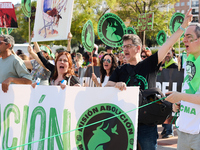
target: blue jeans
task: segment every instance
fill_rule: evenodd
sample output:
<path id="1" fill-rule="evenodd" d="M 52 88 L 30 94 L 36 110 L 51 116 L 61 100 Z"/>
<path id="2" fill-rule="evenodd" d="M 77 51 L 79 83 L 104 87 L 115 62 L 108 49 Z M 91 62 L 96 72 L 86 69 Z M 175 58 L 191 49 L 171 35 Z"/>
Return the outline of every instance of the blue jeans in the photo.
<path id="1" fill-rule="evenodd" d="M 142 149 L 143 150 L 156 150 L 157 148 L 157 137 L 158 139 L 157 125 L 152 126 L 140 124 L 138 124 L 138 141 Z"/>
<path id="2" fill-rule="evenodd" d="M 162 125 L 166 131 L 166 134 L 173 134 L 173 124 L 162 124 Z"/>

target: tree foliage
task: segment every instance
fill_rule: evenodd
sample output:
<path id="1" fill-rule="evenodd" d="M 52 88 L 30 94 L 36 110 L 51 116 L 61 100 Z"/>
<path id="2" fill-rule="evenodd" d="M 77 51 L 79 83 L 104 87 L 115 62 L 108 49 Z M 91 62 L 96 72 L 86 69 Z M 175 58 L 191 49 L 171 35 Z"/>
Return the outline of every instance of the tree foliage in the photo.
<path id="1" fill-rule="evenodd" d="M 73 35 L 71 46 L 81 46 L 81 35 L 84 24 L 90 19 L 93 23 L 95 35 L 96 42 L 100 45 L 100 41 L 97 32 L 97 27 L 99 19 L 108 11 L 112 12 L 116 14 L 125 22 L 130 22 L 129 26 L 133 27 L 137 30 L 138 15 L 141 13 L 145 13 L 154 12 L 154 18 L 153 31 L 146 31 L 146 43 L 149 47 L 152 43 L 156 43 L 156 36 L 159 31 L 164 30 L 170 36 L 170 32 L 168 26 L 172 15 L 174 10 L 172 9 L 168 11 L 159 11 L 169 4 L 173 4 L 179 0 L 139 0 L 135 1 L 131 0 L 96 0 L 98 1 L 92 0 L 74 0 L 74 5 L 72 19 L 71 28 L 71 32 Z M 19 28 L 13 30 L 11 34 L 15 37 L 17 43 L 23 43 L 24 41 L 28 41 L 28 23 L 21 9 L 16 11 L 18 23 Z M 66 39 L 61 41 L 55 41 L 41 42 L 39 43 L 62 45 L 66 47 L 67 43 Z M 37 1 L 32 1 L 31 6 L 36 6 Z M 33 31 L 34 21 L 31 21 L 31 31 Z M 142 40 L 142 33 L 138 33 Z"/>
<path id="2" fill-rule="evenodd" d="M 137 29 L 138 15 L 144 13 L 148 13 L 153 12 L 154 14 L 154 20 L 153 27 L 153 31 L 146 31 L 146 44 L 150 45 L 151 44 L 156 41 L 156 37 L 157 33 L 161 30 L 163 30 L 168 34 L 166 35 L 170 35 L 169 27 L 169 23 L 172 16 L 174 12 L 174 9 L 164 10 L 168 7 L 169 3 L 171 5 L 175 4 L 178 0 L 139 0 L 135 1 L 131 0 L 118 0 L 119 8 L 117 12 L 116 10 L 117 15 L 124 21 L 130 21 L 130 22 L 129 26 L 134 27 L 136 30 L 139 36 L 143 39 L 143 34 L 142 32 L 138 32 Z"/>
<path id="3" fill-rule="evenodd" d="M 96 36 L 94 37 L 98 37 L 97 31 L 97 27 L 98 21 L 103 14 L 110 9 L 114 8 L 117 5 L 116 0 L 106 0 L 106 5 L 103 5 L 106 7 L 102 7 L 104 0 L 97 0 L 99 1 L 90 0 L 84 1 L 86 0 L 74 0 L 74 4 L 72 20 L 71 27 L 71 32 L 73 36 L 72 41 L 72 46 L 76 46 L 81 44 L 81 37 L 82 29 L 85 23 L 90 19 L 93 23 L 94 31 Z M 17 36 L 21 37 L 19 41 L 17 39 L 16 43 L 18 43 L 25 40 L 28 41 L 28 23 L 21 9 L 16 11 L 17 21 L 18 19 L 18 24 L 19 28 L 14 30 L 13 36 Z M 61 41 L 53 41 L 39 42 L 42 43 L 48 44 L 52 43 L 57 45 L 61 45 L 66 46 L 67 44 L 67 40 L 63 40 Z M 34 23 L 34 21 L 32 21 L 31 24 L 31 31 L 33 31 Z M 31 6 L 35 6 L 36 8 L 36 1 L 31 2 Z"/>

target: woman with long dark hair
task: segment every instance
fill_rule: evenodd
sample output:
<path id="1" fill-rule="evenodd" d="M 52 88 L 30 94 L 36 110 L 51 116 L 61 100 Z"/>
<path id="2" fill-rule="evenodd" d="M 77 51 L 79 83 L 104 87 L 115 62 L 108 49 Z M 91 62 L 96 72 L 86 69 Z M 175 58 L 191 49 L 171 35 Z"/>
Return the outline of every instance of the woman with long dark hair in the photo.
<path id="1" fill-rule="evenodd" d="M 115 56 L 114 55 L 114 54 L 109 53 L 111 54 L 106 53 L 102 58 L 100 62 L 100 83 L 99 83 L 95 74 L 93 72 L 92 77 L 92 79 L 97 87 L 104 87 L 107 83 L 109 78 L 113 72 L 117 67 L 117 61 Z"/>

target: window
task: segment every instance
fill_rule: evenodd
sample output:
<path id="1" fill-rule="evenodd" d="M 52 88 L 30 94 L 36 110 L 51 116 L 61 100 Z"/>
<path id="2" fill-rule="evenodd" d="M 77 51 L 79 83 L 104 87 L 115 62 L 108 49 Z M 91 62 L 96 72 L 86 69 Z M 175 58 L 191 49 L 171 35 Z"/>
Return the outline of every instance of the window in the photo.
<path id="1" fill-rule="evenodd" d="M 185 4 L 185 2 L 181 2 L 181 6 L 184 6 Z"/>
<path id="2" fill-rule="evenodd" d="M 187 5 L 190 6 L 190 2 L 187 2 Z"/>
<path id="3" fill-rule="evenodd" d="M 181 13 L 184 14 L 186 12 L 183 10 L 181 10 Z"/>
<path id="4" fill-rule="evenodd" d="M 178 9 L 176 12 L 180 12 Z"/>
<path id="5" fill-rule="evenodd" d="M 180 6 L 180 3 L 176 3 L 176 6 Z"/>

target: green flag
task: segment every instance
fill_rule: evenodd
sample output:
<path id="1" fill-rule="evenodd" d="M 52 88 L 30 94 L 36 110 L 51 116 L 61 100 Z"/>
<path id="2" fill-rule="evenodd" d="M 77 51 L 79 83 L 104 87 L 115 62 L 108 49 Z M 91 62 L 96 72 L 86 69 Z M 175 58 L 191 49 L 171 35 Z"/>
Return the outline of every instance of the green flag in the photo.
<path id="1" fill-rule="evenodd" d="M 23 12 L 27 17 L 31 17 L 31 0 L 21 0 L 21 7 Z"/>

